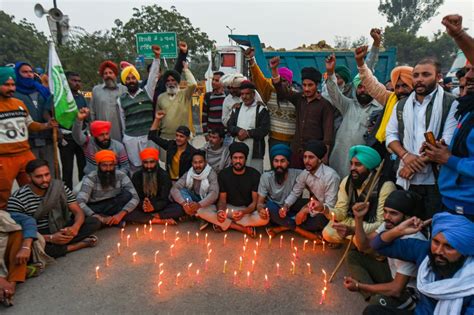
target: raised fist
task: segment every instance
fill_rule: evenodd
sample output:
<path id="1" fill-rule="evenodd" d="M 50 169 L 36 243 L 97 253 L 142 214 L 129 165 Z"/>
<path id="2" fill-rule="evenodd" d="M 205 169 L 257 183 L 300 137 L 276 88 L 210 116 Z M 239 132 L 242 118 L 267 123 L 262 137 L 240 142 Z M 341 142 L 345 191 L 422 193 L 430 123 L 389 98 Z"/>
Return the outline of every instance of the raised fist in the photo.
<path id="1" fill-rule="evenodd" d="M 269 63 L 271 68 L 274 69 L 276 69 L 280 63 L 280 57 L 276 56 L 272 58 Z"/>
<path id="2" fill-rule="evenodd" d="M 187 43 L 183 41 L 179 41 L 178 46 L 181 52 L 185 54 L 187 53 L 188 49 Z"/>
<path id="3" fill-rule="evenodd" d="M 463 32 L 462 21 L 462 16 L 456 14 L 454 15 L 448 15 L 443 18 L 442 23 L 446 28 L 447 33 L 452 37 L 456 37 L 457 36 L 461 33 Z"/>
<path id="4" fill-rule="evenodd" d="M 255 52 L 254 48 L 250 47 L 245 50 L 244 54 L 247 59 L 251 59 L 255 56 Z"/>
<path id="5" fill-rule="evenodd" d="M 370 32 L 370 36 L 372 37 L 374 41 L 374 45 L 378 47 L 380 44 L 382 40 L 382 33 L 381 29 L 376 28 L 372 28 Z"/>
<path id="6" fill-rule="evenodd" d="M 84 107 L 80 109 L 77 114 L 77 119 L 81 121 L 85 120 L 88 116 L 89 116 L 90 112 L 89 108 Z"/>
<path id="7" fill-rule="evenodd" d="M 336 59 L 335 54 L 332 54 L 327 57 L 325 62 L 326 64 L 326 70 L 328 74 L 328 75 L 332 75 L 334 72 L 336 64 Z"/>
<path id="8" fill-rule="evenodd" d="M 152 45 L 152 50 L 155 56 L 155 58 L 159 59 L 158 58 L 160 57 L 161 53 L 161 47 L 158 45 Z"/>

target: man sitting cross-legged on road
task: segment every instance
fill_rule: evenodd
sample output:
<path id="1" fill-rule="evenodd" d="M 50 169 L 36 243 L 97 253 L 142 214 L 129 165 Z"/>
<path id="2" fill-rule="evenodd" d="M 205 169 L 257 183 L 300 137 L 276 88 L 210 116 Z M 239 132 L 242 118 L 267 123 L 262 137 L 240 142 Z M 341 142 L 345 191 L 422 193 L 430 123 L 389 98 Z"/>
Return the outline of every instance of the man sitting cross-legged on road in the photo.
<path id="1" fill-rule="evenodd" d="M 140 158 L 142 162 L 142 168 L 132 176 L 132 182 L 140 199 L 140 202 L 135 210 L 127 215 L 127 221 L 144 224 L 151 222 L 153 224 L 176 224 L 175 220 L 185 215 L 182 209 L 175 204 L 170 202 L 169 196 L 172 185 L 168 173 L 159 166 L 159 151 L 154 148 L 146 148 L 140 152 Z"/>
<path id="2" fill-rule="evenodd" d="M 245 143 L 239 142 L 234 142 L 229 147 L 231 155 L 232 166 L 221 171 L 218 176 L 220 192 L 217 205 L 218 211 L 215 219 L 203 218 L 215 224 L 215 230 L 226 230 L 230 228 L 247 234 L 252 237 L 256 237 L 255 227 L 267 225 L 269 221 L 268 213 L 262 208 L 260 212 L 256 210 L 257 200 L 258 194 L 257 194 L 260 177 L 260 173 L 252 167 L 246 166 L 246 160 L 249 152 L 249 148 Z"/>
<path id="3" fill-rule="evenodd" d="M 327 148 L 324 142 L 315 140 L 309 140 L 305 146 L 303 154 L 304 164 L 306 169 L 302 171 L 290 187 L 290 192 L 286 197 L 281 204 L 267 203 L 272 222 L 278 225 L 278 227 L 267 229 L 267 233 L 272 236 L 283 231 L 292 230 L 306 238 L 312 240 L 320 240 L 321 237 L 314 233 L 320 233 L 329 222 L 325 215 L 321 213 L 327 208 L 335 205 L 340 178 L 334 170 L 321 162 L 326 154 Z M 310 201 L 300 199 L 305 187 L 309 189 L 312 197 Z M 275 164 L 278 155 L 272 160 Z M 263 180 L 262 175 L 261 185 Z"/>
<path id="4" fill-rule="evenodd" d="M 94 218 L 85 218 L 84 214 L 71 191 L 66 187 L 62 181 L 52 179 L 47 161 L 37 159 L 29 162 L 26 166 L 26 171 L 30 179 L 31 183 L 22 187 L 12 194 L 8 201 L 7 211 L 12 212 L 18 212 L 26 214 L 36 219 L 38 231 L 45 238 L 46 242 L 45 252 L 54 258 L 63 256 L 70 252 L 87 247 L 95 246 L 97 242 L 97 237 L 90 235 L 100 228 L 100 222 Z"/>
<path id="5" fill-rule="evenodd" d="M 206 220 L 215 220 L 216 212 L 215 202 L 219 196 L 219 187 L 217 175 L 216 173 L 207 162 L 205 157 L 206 153 L 201 150 L 197 150 L 192 157 L 192 166 L 173 186 L 171 190 L 171 196 L 180 208 L 184 209 L 184 212 L 189 215 L 195 215 Z M 207 226 L 207 222 L 200 227 L 201 231 Z"/>
<path id="6" fill-rule="evenodd" d="M 84 177 L 81 189 L 77 197 L 78 203 L 87 216 L 93 216 L 100 220 L 103 225 L 118 225 L 123 221 L 128 219 L 124 218 L 137 207 L 139 200 L 137 193 L 129 177 L 123 172 L 116 169 L 116 156 L 114 152 L 109 150 L 103 150 L 96 153 L 95 158 L 98 167 L 97 171 L 94 171 Z"/>
<path id="7" fill-rule="evenodd" d="M 349 251 L 347 261 L 351 277 L 345 277 L 344 285 L 348 290 L 361 293 L 365 300 L 372 304 L 386 306 L 404 310 L 414 310 L 417 301 L 412 298 L 416 293 L 416 276 L 417 268 L 414 263 L 392 258 L 384 259 L 376 256 L 369 252 L 370 248 L 370 241 L 382 232 L 396 228 L 399 224 L 413 215 L 421 202 L 421 197 L 415 193 L 401 190 L 395 190 L 385 199 L 384 210 L 384 223 L 374 232 L 367 234 L 363 228 L 363 219 L 368 210 L 368 203 L 354 211 L 355 227 L 355 235 L 354 242 L 358 249 Z M 402 237 L 426 240 L 426 238 L 420 231 L 415 234 Z"/>

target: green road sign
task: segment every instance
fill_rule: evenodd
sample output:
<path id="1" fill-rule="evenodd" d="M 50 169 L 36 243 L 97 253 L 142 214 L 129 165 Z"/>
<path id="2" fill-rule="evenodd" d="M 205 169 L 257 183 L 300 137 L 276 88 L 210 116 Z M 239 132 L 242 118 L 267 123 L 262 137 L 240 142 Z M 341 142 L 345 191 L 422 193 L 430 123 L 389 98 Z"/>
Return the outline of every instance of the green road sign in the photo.
<path id="1" fill-rule="evenodd" d="M 176 33 L 172 32 L 165 32 L 161 33 L 136 33 L 136 43 L 137 51 L 138 55 L 143 55 L 147 59 L 154 59 L 154 54 L 152 50 L 152 45 L 159 45 L 161 48 L 161 58 L 177 58 L 177 38 Z"/>

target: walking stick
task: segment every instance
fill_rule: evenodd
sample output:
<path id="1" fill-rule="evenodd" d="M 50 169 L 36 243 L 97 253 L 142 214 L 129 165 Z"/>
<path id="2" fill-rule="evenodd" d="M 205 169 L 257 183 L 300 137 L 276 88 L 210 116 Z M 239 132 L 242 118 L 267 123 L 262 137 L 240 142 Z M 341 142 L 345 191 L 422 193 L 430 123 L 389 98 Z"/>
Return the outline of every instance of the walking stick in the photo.
<path id="1" fill-rule="evenodd" d="M 329 278 L 328 282 L 331 283 L 333 279 L 345 260 L 351 247 L 353 239 L 353 235 L 351 235 L 349 239 L 349 241 L 343 255 L 334 269 Z M 384 164 L 384 160 L 382 160 L 376 173 L 366 196 L 364 200 L 364 204 L 368 202 L 370 196 L 375 188 L 375 184 L 378 182 L 377 180 L 379 177 Z"/>

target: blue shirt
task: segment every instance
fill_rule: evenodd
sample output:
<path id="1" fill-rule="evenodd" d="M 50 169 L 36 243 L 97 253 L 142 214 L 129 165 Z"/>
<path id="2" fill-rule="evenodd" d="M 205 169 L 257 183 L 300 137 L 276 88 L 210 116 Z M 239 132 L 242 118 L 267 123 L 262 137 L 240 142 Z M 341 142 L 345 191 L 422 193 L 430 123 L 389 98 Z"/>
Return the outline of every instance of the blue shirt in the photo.
<path id="1" fill-rule="evenodd" d="M 390 243 L 384 242 L 381 238 L 382 232 L 374 238 L 371 243 L 371 247 L 381 254 L 385 256 L 402 260 L 416 263 L 418 269 L 419 267 L 430 251 L 430 242 L 412 238 L 404 239 L 398 239 Z M 420 315 L 433 314 L 438 301 L 422 294 L 420 294 L 420 300 L 417 304 L 415 311 L 415 314 Z M 474 314 L 474 296 L 471 296 L 464 298 L 463 303 L 462 314 L 469 315 Z M 441 277 L 435 274 L 435 280 L 441 280 Z"/>

